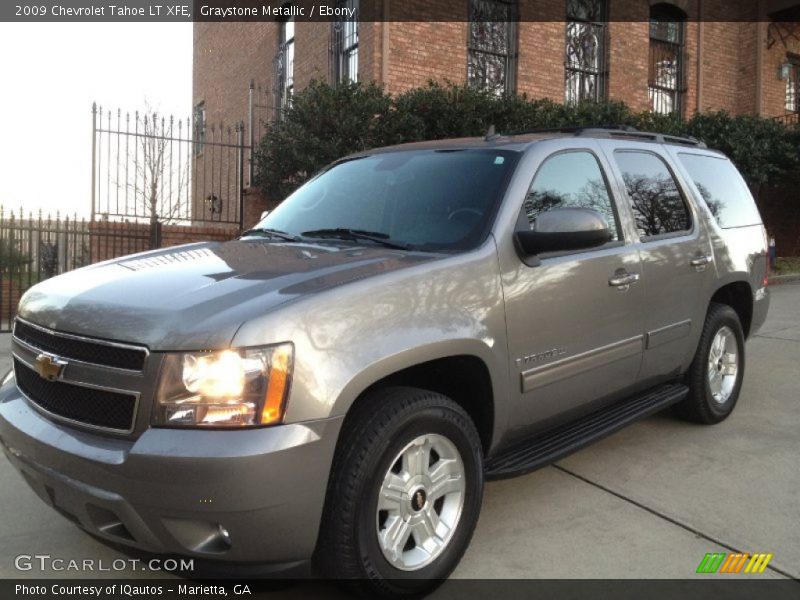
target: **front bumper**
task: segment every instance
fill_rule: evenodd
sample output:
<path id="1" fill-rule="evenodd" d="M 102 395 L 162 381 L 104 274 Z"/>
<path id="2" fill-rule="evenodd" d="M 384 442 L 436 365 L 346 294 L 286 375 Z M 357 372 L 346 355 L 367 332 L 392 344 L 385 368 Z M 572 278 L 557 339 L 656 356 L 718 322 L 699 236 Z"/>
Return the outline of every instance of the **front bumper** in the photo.
<path id="1" fill-rule="evenodd" d="M 310 559 L 316 542 L 333 454 L 342 418 L 239 431 L 148 429 L 134 441 L 89 434 L 51 421 L 32 408 L 11 382 L 0 389 L 0 447 L 31 488 L 48 504 L 94 535 L 150 552 L 171 553 L 230 561 L 286 564 Z"/>

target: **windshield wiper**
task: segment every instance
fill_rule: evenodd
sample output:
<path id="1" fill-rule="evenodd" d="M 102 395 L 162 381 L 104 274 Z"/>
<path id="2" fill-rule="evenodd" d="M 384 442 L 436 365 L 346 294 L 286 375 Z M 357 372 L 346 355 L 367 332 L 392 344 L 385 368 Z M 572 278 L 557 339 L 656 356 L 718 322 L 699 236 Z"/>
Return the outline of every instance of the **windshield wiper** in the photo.
<path id="1" fill-rule="evenodd" d="M 411 249 L 411 245 L 403 242 L 395 241 L 391 240 L 387 234 L 380 232 L 376 232 L 345 228 L 331 228 L 327 229 L 320 229 L 303 232 L 301 235 L 307 237 L 334 238 L 353 241 L 360 240 L 368 240 L 391 248 L 407 250 Z"/>
<path id="2" fill-rule="evenodd" d="M 265 228 L 255 228 L 246 231 L 241 234 L 240 237 L 251 235 L 258 235 L 275 237 L 287 241 L 297 242 L 301 241 L 299 237 L 280 230 Z"/>

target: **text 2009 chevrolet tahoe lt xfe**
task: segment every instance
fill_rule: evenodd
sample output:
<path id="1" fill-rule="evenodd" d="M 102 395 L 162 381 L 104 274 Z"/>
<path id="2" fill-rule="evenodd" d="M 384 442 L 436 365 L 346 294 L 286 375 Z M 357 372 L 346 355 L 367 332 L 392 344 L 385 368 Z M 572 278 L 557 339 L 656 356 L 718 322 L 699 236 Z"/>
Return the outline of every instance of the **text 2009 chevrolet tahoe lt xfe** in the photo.
<path id="1" fill-rule="evenodd" d="M 745 339 L 763 324 L 768 306 L 765 230 L 746 184 L 728 158 L 693 140 L 621 130 L 574 130 L 404 145 L 352 155 L 328 167 L 237 240 L 157 250 L 83 268 L 33 286 L 21 300 L 12 341 L 14 368 L 0 389 L 0 440 L 7 456 L 41 498 L 96 535 L 147 550 L 283 567 L 310 561 L 328 576 L 357 579 L 370 590 L 397 594 L 422 592 L 453 571 L 470 540 L 480 509 L 484 479 L 511 476 L 540 467 L 630 422 L 674 404 L 681 416 L 710 425 L 726 419 L 735 406 L 744 375 Z"/>

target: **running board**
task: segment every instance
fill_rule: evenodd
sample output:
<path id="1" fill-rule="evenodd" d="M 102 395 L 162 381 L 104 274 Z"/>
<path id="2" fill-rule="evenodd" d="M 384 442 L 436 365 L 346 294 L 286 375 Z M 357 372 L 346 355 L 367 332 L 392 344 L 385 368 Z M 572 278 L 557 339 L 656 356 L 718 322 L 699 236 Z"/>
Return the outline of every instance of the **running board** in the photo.
<path id="1" fill-rule="evenodd" d="M 544 432 L 514 445 L 488 460 L 486 466 L 486 478 L 490 480 L 511 477 L 527 473 L 548 465 L 638 420 L 660 411 L 682 400 L 689 391 L 686 385 L 675 383 L 660 386 L 624 401 L 585 416 L 580 419 Z"/>

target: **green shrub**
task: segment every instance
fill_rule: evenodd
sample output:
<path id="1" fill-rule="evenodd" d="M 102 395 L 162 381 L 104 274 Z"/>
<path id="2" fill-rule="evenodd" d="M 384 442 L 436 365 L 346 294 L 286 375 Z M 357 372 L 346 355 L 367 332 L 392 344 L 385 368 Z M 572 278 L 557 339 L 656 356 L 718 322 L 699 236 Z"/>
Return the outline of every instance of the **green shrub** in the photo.
<path id="1" fill-rule="evenodd" d="M 0 273 L 9 274 L 22 270 L 32 262 L 28 254 L 19 248 L 18 245 L 7 239 L 0 239 Z"/>
<path id="2" fill-rule="evenodd" d="M 292 105 L 283 119 L 273 122 L 253 156 L 257 166 L 257 184 L 271 198 L 283 198 L 323 166 L 336 159 L 357 151 L 385 145 L 387 137 L 386 128 L 392 106 L 390 97 L 374 84 L 365 85 L 351 83 L 333 87 L 313 81 L 307 88 L 293 97 Z"/>
<path id="3" fill-rule="evenodd" d="M 776 181 L 788 172 L 800 170 L 800 129 L 792 130 L 773 120 L 752 116 L 732 116 L 724 112 L 697 114 L 686 122 L 677 117 L 633 112 L 622 102 L 589 102 L 568 106 L 545 99 L 530 99 L 523 95 L 494 96 L 486 92 L 459 85 L 434 83 L 393 96 L 374 84 L 350 83 L 334 87 L 317 81 L 297 94 L 282 119 L 271 124 L 255 153 L 256 183 L 268 198 L 282 199 L 326 164 L 345 155 L 375 147 L 415 141 L 484 135 L 492 124 L 498 133 L 577 126 L 631 125 L 640 130 L 683 136 L 692 136 L 725 153 L 733 160 L 753 189 Z"/>
<path id="4" fill-rule="evenodd" d="M 750 115 L 732 116 L 724 112 L 696 114 L 686 124 L 686 133 L 704 141 L 710 147 L 724 152 L 737 166 L 750 185 L 755 188 L 768 183 L 778 181 L 781 176 L 796 169 L 800 160 L 797 136 L 778 121 Z"/>

